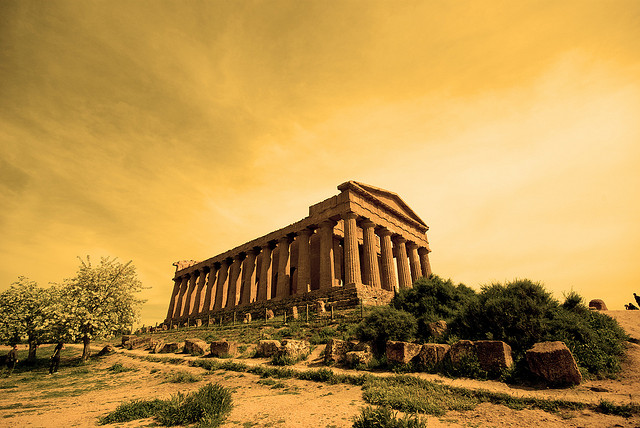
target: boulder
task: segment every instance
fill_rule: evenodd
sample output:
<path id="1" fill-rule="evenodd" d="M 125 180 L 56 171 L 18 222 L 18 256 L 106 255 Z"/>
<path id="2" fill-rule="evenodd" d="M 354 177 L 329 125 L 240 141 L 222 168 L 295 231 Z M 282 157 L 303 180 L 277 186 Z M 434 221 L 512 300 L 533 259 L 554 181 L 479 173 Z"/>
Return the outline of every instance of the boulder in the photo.
<path id="1" fill-rule="evenodd" d="M 582 377 L 579 371 L 573 355 L 564 343 L 560 341 L 548 342 L 537 343 L 530 349 L 526 351 L 526 357 L 529 368 L 532 372 L 551 384 L 572 385 L 577 385 L 581 383 Z"/>
<path id="2" fill-rule="evenodd" d="M 451 346 L 446 344 L 442 344 L 426 343 L 428 344 L 423 344 L 418 355 L 415 357 L 415 362 L 422 367 L 429 369 L 434 367 L 442 363 L 450 350 Z"/>
<path id="3" fill-rule="evenodd" d="M 210 347 L 211 356 L 218 357 L 235 356 L 237 353 L 237 342 L 230 342 L 226 340 L 221 340 L 219 341 L 215 341 L 211 342 Z"/>
<path id="4" fill-rule="evenodd" d="M 476 352 L 474 342 L 467 340 L 460 340 L 452 345 L 449 351 L 449 356 L 451 361 L 454 366 L 460 364 L 464 360 L 468 358 L 472 358 L 476 356 Z"/>
<path id="5" fill-rule="evenodd" d="M 97 356 L 102 356 L 114 353 L 115 352 L 115 348 L 111 345 L 107 345 L 101 349 L 97 354 Z"/>
<path id="6" fill-rule="evenodd" d="M 481 368 L 490 373 L 494 373 L 504 369 L 510 368 L 513 364 L 512 352 L 510 346 L 504 342 L 500 341 L 486 340 L 475 341 L 476 354 Z"/>
<path id="7" fill-rule="evenodd" d="M 372 359 L 372 352 L 362 351 L 350 351 L 345 354 L 345 363 L 351 367 L 361 365 L 366 365 L 370 363 Z"/>
<path id="8" fill-rule="evenodd" d="M 432 322 L 427 325 L 427 328 L 430 335 L 435 338 L 439 338 L 446 332 L 447 328 L 447 323 L 443 320 L 439 320 L 441 321 Z"/>
<path id="9" fill-rule="evenodd" d="M 164 346 L 165 342 L 163 341 L 158 341 L 151 350 L 150 352 L 155 353 L 160 353 L 163 346 Z"/>
<path id="10" fill-rule="evenodd" d="M 287 357 L 294 360 L 299 360 L 306 357 L 310 352 L 310 345 L 308 341 L 304 340 L 297 340 L 287 339 L 282 341 L 280 347 L 275 355 L 279 357 Z"/>
<path id="11" fill-rule="evenodd" d="M 256 352 L 256 357 L 271 357 L 277 353 L 281 345 L 280 341 L 276 340 L 260 340 L 257 347 Z"/>
<path id="12" fill-rule="evenodd" d="M 121 345 L 124 347 L 126 347 L 127 343 L 131 340 L 135 338 L 137 336 L 131 335 L 123 335 L 122 337 L 122 341 Z"/>
<path id="13" fill-rule="evenodd" d="M 386 345 L 386 356 L 389 361 L 398 363 L 405 364 L 409 363 L 412 359 L 418 355 L 420 351 L 422 346 L 418 344 L 408 342 L 396 341 L 388 341 Z"/>
<path id="14" fill-rule="evenodd" d="M 604 311 L 608 310 L 606 305 L 603 300 L 599 299 L 594 299 L 589 302 L 588 306 L 592 309 Z"/>
<path id="15" fill-rule="evenodd" d="M 129 350 L 149 347 L 151 342 L 151 338 L 149 337 L 144 337 L 130 336 L 129 340 L 124 344 L 124 347 Z"/>
<path id="16" fill-rule="evenodd" d="M 209 348 L 208 344 L 204 340 L 198 339 L 185 339 L 184 352 L 194 355 L 202 355 L 206 354 Z"/>
<path id="17" fill-rule="evenodd" d="M 331 362 L 336 363 L 344 362 L 345 354 L 353 349 L 353 343 L 342 340 L 336 339 L 330 339 L 327 343 L 325 347 L 324 356 L 324 360 L 326 364 Z"/>
<path id="18" fill-rule="evenodd" d="M 159 353 L 179 353 L 183 348 L 183 343 L 179 342 L 171 342 L 167 343 L 164 343 L 158 352 Z"/>

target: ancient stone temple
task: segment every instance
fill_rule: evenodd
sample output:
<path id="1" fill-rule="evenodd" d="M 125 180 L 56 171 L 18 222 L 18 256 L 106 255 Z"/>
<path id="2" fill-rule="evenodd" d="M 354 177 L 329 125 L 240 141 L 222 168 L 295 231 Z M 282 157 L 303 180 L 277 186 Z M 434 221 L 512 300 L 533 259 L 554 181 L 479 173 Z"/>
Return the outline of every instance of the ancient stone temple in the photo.
<path id="1" fill-rule="evenodd" d="M 338 185 L 339 194 L 309 207 L 309 216 L 297 222 L 201 262 L 185 261 L 175 263 L 176 269 L 173 289 L 165 322 L 177 324 L 233 311 L 239 311 L 259 316 L 267 309 L 275 310 L 322 301 L 338 307 L 355 306 L 359 301 L 368 304 L 383 304 L 388 302 L 398 288 L 410 287 L 416 279 L 430 275 L 429 246 L 426 234 L 428 227 L 406 203 L 395 193 L 353 181 Z"/>

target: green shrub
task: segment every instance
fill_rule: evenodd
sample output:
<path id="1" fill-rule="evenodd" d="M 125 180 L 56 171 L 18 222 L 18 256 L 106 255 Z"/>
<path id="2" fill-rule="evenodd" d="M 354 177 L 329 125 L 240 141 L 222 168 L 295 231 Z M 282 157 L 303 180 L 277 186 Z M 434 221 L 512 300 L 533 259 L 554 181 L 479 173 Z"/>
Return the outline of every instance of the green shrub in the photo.
<path id="1" fill-rule="evenodd" d="M 202 427 L 216 427 L 220 425 L 230 412 L 233 407 L 231 393 L 228 389 L 216 384 L 208 384 L 201 388 L 197 391 L 186 395 L 181 393 L 172 396 L 160 410 L 156 416 L 157 421 L 162 425 L 168 426 L 179 425 L 187 425 L 197 423 Z"/>
<path id="2" fill-rule="evenodd" d="M 173 383 L 189 383 L 198 382 L 203 379 L 201 376 L 193 374 L 189 372 L 185 371 L 177 371 L 171 373 L 166 376 L 166 381 Z"/>
<path id="3" fill-rule="evenodd" d="M 436 275 L 433 275 L 428 278 L 421 278 L 416 281 L 411 288 L 402 289 L 391 301 L 391 305 L 397 309 L 406 311 L 412 314 L 417 318 L 423 320 L 424 324 L 440 320 L 448 321 L 454 318 L 459 312 L 469 301 L 475 297 L 475 291 L 463 284 L 454 285 L 451 279 L 444 280 Z M 426 332 L 422 331 L 423 337 Z"/>
<path id="4" fill-rule="evenodd" d="M 414 337 L 416 329 L 416 319 L 412 314 L 387 306 L 374 308 L 358 325 L 356 332 L 357 336 L 360 340 L 372 342 L 375 351 L 379 354 L 384 352 L 386 341 L 393 340 L 408 341 Z"/>
<path id="5" fill-rule="evenodd" d="M 338 331 L 332 327 L 324 327 L 318 331 L 314 332 L 309 339 L 310 344 L 315 345 L 321 344 L 325 344 L 331 339 L 338 335 Z"/>
<path id="6" fill-rule="evenodd" d="M 99 419 L 99 424 L 103 425 L 106 424 L 116 423 L 148 418 L 153 416 L 166 404 L 164 400 L 155 399 L 153 400 L 137 400 L 121 404 L 112 412 L 106 416 Z"/>
<path id="7" fill-rule="evenodd" d="M 466 339 L 487 339 L 504 341 L 511 346 L 516 364 L 515 373 L 523 373 L 524 358 L 525 352 L 538 342 L 551 341 L 563 341 L 572 352 L 579 366 L 590 373 L 599 376 L 610 376 L 621 370 L 619 361 L 624 351 L 624 343 L 627 337 L 624 331 L 615 320 L 604 314 L 589 310 L 582 302 L 582 298 L 574 292 L 569 293 L 562 305 L 549 294 L 541 284 L 525 279 L 509 282 L 504 285 L 498 283 L 483 287 L 477 298 L 471 300 L 468 304 L 449 325 L 450 333 Z"/>
<path id="8" fill-rule="evenodd" d="M 427 426 L 426 422 L 424 421 L 415 414 L 411 415 L 406 415 L 402 418 L 398 418 L 397 413 L 387 407 L 375 407 L 369 406 L 362 409 L 361 414 L 353 418 L 353 428 L 422 428 Z"/>
<path id="9" fill-rule="evenodd" d="M 297 362 L 305 360 L 308 356 L 308 354 L 301 355 L 296 358 L 286 355 L 274 354 L 270 362 L 273 365 L 281 366 L 292 365 L 296 364 Z"/>

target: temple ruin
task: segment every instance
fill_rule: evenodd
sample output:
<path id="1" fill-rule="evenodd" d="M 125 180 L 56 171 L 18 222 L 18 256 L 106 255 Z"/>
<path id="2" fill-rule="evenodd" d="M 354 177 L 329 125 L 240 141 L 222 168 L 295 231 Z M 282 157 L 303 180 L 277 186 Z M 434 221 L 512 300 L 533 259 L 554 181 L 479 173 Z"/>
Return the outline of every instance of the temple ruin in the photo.
<path id="1" fill-rule="evenodd" d="M 237 311 L 259 315 L 267 309 L 275 310 L 322 301 L 337 307 L 349 307 L 361 302 L 365 304 L 385 304 L 391 299 L 395 290 L 408 287 L 420 277 L 428 277 L 431 273 L 429 258 L 429 245 L 426 234 L 428 227 L 408 205 L 395 193 L 354 181 L 349 181 L 338 186 L 339 194 L 309 207 L 309 216 L 297 222 L 201 262 L 185 261 L 177 262 L 173 289 L 165 322 L 180 325 L 185 322 Z"/>

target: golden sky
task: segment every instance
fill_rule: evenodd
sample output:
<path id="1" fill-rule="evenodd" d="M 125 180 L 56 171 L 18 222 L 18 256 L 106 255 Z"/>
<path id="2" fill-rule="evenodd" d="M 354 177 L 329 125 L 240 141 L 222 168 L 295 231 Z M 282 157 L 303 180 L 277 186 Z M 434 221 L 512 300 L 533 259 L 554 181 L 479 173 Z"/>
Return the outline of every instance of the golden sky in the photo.
<path id="1" fill-rule="evenodd" d="M 588 299 L 602 298 L 610 309 L 621 309 L 640 289 L 640 1 L 299 1 L 5 1 L 0 2 L 0 290 L 24 274 L 43 285 L 73 276 L 79 263 L 75 256 L 113 256 L 134 262 L 147 289 L 142 321 L 148 324 L 164 320 L 172 287 L 173 262 L 182 259 L 203 260 L 307 216 L 308 206 L 338 193 L 337 184 L 353 179 L 398 193 L 430 227 L 431 261 L 435 273 L 476 288 L 493 281 L 527 278 L 543 282 L 558 298 L 572 289 Z"/>

